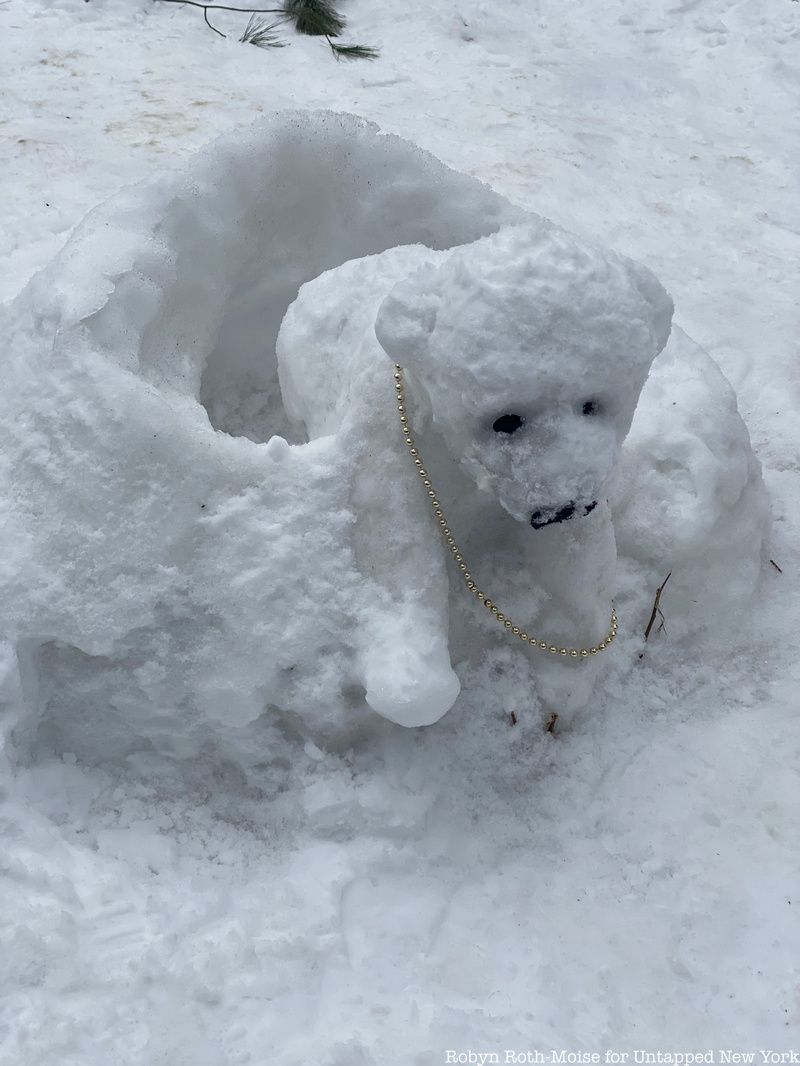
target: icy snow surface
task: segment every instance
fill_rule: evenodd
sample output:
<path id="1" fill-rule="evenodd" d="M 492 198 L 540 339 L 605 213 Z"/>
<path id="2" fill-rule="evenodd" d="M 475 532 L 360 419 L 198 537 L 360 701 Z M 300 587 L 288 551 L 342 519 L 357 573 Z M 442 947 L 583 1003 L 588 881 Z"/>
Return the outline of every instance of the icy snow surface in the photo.
<path id="1" fill-rule="evenodd" d="M 2 649 L 4 729 L 16 728 L 3 783 L 3 1061 L 27 1064 L 439 1063 L 446 1048 L 796 1047 L 800 1017 L 796 960 L 797 693 L 798 447 L 795 351 L 796 201 L 797 6 L 781 2 L 620 3 L 511 5 L 447 4 L 348 4 L 353 39 L 382 46 L 376 65 L 336 65 L 313 40 L 268 54 L 213 37 L 197 12 L 145 3 L 15 0 L 0 7 L 7 89 L 2 295 L 14 297 L 91 207 L 132 179 L 164 174 L 163 199 L 127 192 L 130 224 L 104 242 L 85 225 L 72 249 L 95 247 L 99 258 L 62 260 L 36 279 L 4 324 L 4 410 L 14 412 L 3 457 L 15 461 L 12 508 L 3 508 L 4 611 L 19 633 L 54 638 Z M 171 167 L 190 150 L 276 106 L 350 109 L 423 146 L 457 170 L 487 181 L 512 202 L 649 265 L 676 300 L 676 321 L 715 358 L 735 387 L 770 492 L 774 524 L 760 583 L 755 604 L 745 609 L 752 585 L 758 489 L 732 392 L 707 358 L 679 329 L 655 364 L 624 451 L 615 506 L 621 559 L 618 583 L 622 630 L 589 709 L 552 737 L 530 707 L 531 661 L 492 637 L 484 664 L 462 669 L 460 702 L 436 727 L 408 732 L 370 713 L 332 722 L 325 705 L 342 670 L 323 656 L 315 701 L 287 663 L 279 681 L 305 708 L 248 720 L 263 681 L 261 649 L 273 616 L 252 611 L 261 568 L 286 564 L 264 554 L 258 493 L 287 499 L 297 482 L 287 476 L 303 427 L 287 418 L 281 443 L 260 444 L 280 413 L 270 381 L 247 379 L 252 360 L 230 367 L 224 347 L 184 364 L 180 335 L 212 336 L 229 241 L 246 246 L 251 218 L 231 218 L 234 191 L 203 170 L 186 201 L 213 187 L 219 198 L 203 217 L 168 210 Z M 319 565 L 343 515 L 333 499 L 307 536 L 321 586 L 316 616 L 291 620 L 300 647 L 343 629 L 323 590 L 341 585 Z M 169 314 L 148 334 L 159 291 L 181 297 L 177 244 L 191 263 L 193 321 Z M 639 658 L 652 592 L 671 566 L 663 630 Z M 128 335 L 138 365 L 78 358 L 90 330 L 97 350 Z M 308 482 L 336 485 L 323 436 L 302 450 Z M 219 544 L 242 553 L 241 586 L 222 587 Z M 258 327 L 264 293 L 243 293 L 232 322 Z M 472 231 L 441 235 L 442 246 L 494 230 L 490 193 Z M 180 664 L 206 704 L 170 701 Z M 197 637 L 218 625 L 218 660 L 199 655 Z M 167 215 L 175 228 L 143 246 L 141 233 Z M 58 320 L 86 324 L 43 345 Z M 224 316 L 218 339 L 243 352 L 245 334 L 225 332 Z M 199 582 L 187 587 L 186 554 L 196 559 Z M 252 197 L 258 175 L 243 167 L 239 179 Z M 308 241 L 328 246 L 309 218 Z M 21 711 L 35 699 L 38 722 Z"/>

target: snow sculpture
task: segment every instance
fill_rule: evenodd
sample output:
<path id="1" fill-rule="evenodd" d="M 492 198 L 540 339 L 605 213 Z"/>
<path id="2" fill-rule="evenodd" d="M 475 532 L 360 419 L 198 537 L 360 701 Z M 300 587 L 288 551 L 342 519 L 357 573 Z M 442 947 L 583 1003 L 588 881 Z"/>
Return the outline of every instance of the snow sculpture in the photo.
<path id="1" fill-rule="evenodd" d="M 647 273 L 567 237 L 416 148 L 348 115 L 288 113 L 217 142 L 177 176 L 124 191 L 89 215 L 55 259 L 3 313 L 5 387 L 0 402 L 6 434 L 0 489 L 14 504 L 1 531 L 0 596 L 4 605 L 0 698 L 12 706 L 15 747 L 73 752 L 86 761 L 193 757 L 210 744 L 228 749 L 240 764 L 261 757 L 275 731 L 356 736 L 375 718 L 370 708 L 407 725 L 437 719 L 458 695 L 457 672 L 479 678 L 488 651 L 509 640 L 459 587 L 448 614 L 448 580 L 442 545 L 398 432 L 389 359 L 375 342 L 374 317 L 394 282 L 410 278 L 383 307 L 378 330 L 393 357 L 408 364 L 409 400 L 438 492 L 448 494 L 448 516 L 483 569 L 480 580 L 512 618 L 540 619 L 547 635 L 577 643 L 607 631 L 614 549 L 600 483 L 628 423 L 648 363 L 665 336 L 667 303 Z M 521 335 L 549 337 L 588 358 L 594 340 L 523 316 L 497 327 L 505 296 L 480 281 L 478 250 L 450 260 L 441 252 L 525 223 L 496 237 L 525 264 L 523 233 L 561 275 L 529 267 L 555 317 L 560 283 L 574 296 L 576 275 L 602 276 L 632 313 L 629 322 L 616 306 L 597 345 L 629 357 L 633 341 L 638 361 L 600 365 L 570 395 L 569 438 L 580 450 L 568 467 L 558 446 L 534 477 L 506 440 L 492 436 L 483 466 L 475 448 L 476 421 L 517 398 L 530 428 L 542 398 L 567 387 L 559 368 L 534 385 L 520 360 L 509 362 L 507 381 L 481 362 L 481 352 L 519 351 Z M 692 371 L 715 398 L 728 456 L 716 449 L 717 422 L 694 425 L 674 469 L 660 461 L 654 481 L 638 467 L 658 451 L 645 430 L 637 437 L 627 481 L 669 496 L 676 468 L 683 497 L 653 541 L 653 524 L 623 496 L 620 513 L 638 544 L 622 564 L 624 608 L 638 612 L 675 547 L 685 572 L 702 563 L 700 520 L 681 538 L 682 511 L 709 506 L 712 531 L 742 511 L 724 551 L 748 557 L 737 603 L 752 592 L 763 516 L 760 482 L 729 388 L 698 359 Z M 515 651 L 546 699 L 566 707 L 586 699 L 575 679 L 586 676 L 520 646 Z M 591 514 L 536 530 L 519 518 L 536 509 L 542 519 L 569 502 Z M 273 346 L 284 314 L 304 283 L 343 265 L 302 292 L 282 331 L 280 380 Z M 573 406 L 580 400 L 619 404 L 594 420 Z M 446 336 L 461 343 L 463 364 L 448 363 Z M 567 555 L 575 568 L 565 585 L 556 575 Z M 464 280 L 460 323 L 449 294 L 458 290 Z M 428 293 L 420 265 L 437 273 Z M 531 588 L 531 551 L 542 570 Z M 492 335 L 468 337 L 484 320 Z M 735 473 L 720 477 L 734 449 Z M 670 368 L 657 389 L 669 397 Z M 602 320 L 587 290 L 585 308 Z M 343 278 L 363 289 L 343 294 Z M 674 375 L 686 374 L 677 353 Z"/>
<path id="2" fill-rule="evenodd" d="M 343 266 L 306 285 L 285 319 L 278 346 L 284 396 L 291 413 L 306 423 L 311 439 L 334 431 L 351 436 L 357 544 L 369 562 L 375 614 L 391 620 L 374 629 L 363 654 L 367 699 L 377 711 L 402 724 L 427 724 L 447 712 L 459 690 L 448 648 L 448 561 L 437 542 L 435 515 L 418 512 L 426 497 L 394 416 L 387 355 L 406 370 L 408 416 L 433 485 L 476 581 L 514 628 L 536 638 L 537 689 L 550 710 L 567 711 L 587 700 L 609 631 L 616 556 L 608 496 L 610 479 L 650 365 L 669 336 L 672 303 L 648 270 L 540 222 L 511 227 L 452 252 L 402 248 Z M 453 570 L 455 629 L 471 611 L 458 572 Z M 486 621 L 472 611 L 473 645 Z"/>

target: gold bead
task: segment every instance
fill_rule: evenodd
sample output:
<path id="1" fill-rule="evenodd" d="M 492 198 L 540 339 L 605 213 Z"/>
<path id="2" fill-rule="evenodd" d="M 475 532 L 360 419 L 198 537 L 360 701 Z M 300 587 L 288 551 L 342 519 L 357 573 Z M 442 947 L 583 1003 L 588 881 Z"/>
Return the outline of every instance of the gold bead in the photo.
<path id="1" fill-rule="evenodd" d="M 562 655 L 566 656 L 568 653 L 568 649 L 562 647 L 562 648 L 559 649 L 559 653 Z"/>
<path id="2" fill-rule="evenodd" d="M 548 648 L 548 652 L 552 654 L 557 654 L 559 649 L 555 646 L 549 646 Z"/>
<path id="3" fill-rule="evenodd" d="M 506 618 L 504 622 L 505 629 L 509 629 L 513 631 L 512 623 L 511 620 Z"/>
<path id="4" fill-rule="evenodd" d="M 493 605 L 491 608 L 491 613 L 496 616 L 499 612 L 497 607 Z"/>
<path id="5" fill-rule="evenodd" d="M 485 596 L 482 591 L 476 588 L 475 591 L 476 598 L 483 603 L 485 600 Z"/>
<path id="6" fill-rule="evenodd" d="M 467 586 L 469 590 L 474 592 L 476 589 L 475 583 L 471 580 L 467 580 Z"/>
<path id="7" fill-rule="evenodd" d="M 484 604 L 486 608 L 491 610 L 493 608 L 493 604 L 491 600 L 489 599 L 485 599 L 484 597 Z"/>
<path id="8" fill-rule="evenodd" d="M 423 480 L 423 484 L 426 489 L 432 489 L 432 482 L 426 478 Z M 435 495 L 432 491 L 427 494 L 430 496 Z"/>
<path id="9" fill-rule="evenodd" d="M 466 573 L 466 564 L 463 560 L 459 561 L 460 560 L 460 556 L 457 558 L 459 569 L 462 573 L 462 575 Z"/>
<path id="10" fill-rule="evenodd" d="M 569 653 L 571 657 L 577 657 L 578 653 L 576 649 L 571 649 Z"/>
<path id="11" fill-rule="evenodd" d="M 583 657 L 587 656 L 590 653 L 585 649 L 581 649 L 579 654 Z"/>
<path id="12" fill-rule="evenodd" d="M 595 655 L 597 654 L 599 649 L 596 647 L 590 647 L 589 651 L 591 655 Z"/>
<path id="13" fill-rule="evenodd" d="M 471 573 L 467 570 L 466 569 L 466 565 L 465 567 L 464 574 L 463 574 L 465 581 L 470 582 L 472 577 Z"/>
<path id="14" fill-rule="evenodd" d="M 493 607 L 493 612 L 496 616 L 499 622 L 503 622 L 505 620 L 505 616 L 502 612 L 496 611 Z"/>
<path id="15" fill-rule="evenodd" d="M 422 460 L 418 457 L 414 459 L 414 464 L 418 467 L 422 466 Z M 417 449 L 411 449 L 411 455 L 415 454 L 416 450 Z"/>
<path id="16" fill-rule="evenodd" d="M 518 626 L 512 626 L 512 634 L 516 636 L 520 636 L 520 630 Z"/>
<path id="17" fill-rule="evenodd" d="M 607 646 L 606 642 L 601 642 L 598 646 L 598 650 L 604 650 Z"/>
<path id="18" fill-rule="evenodd" d="M 542 650 L 549 650 L 548 647 L 547 643 L 544 641 L 540 641 L 539 644 L 539 648 Z"/>

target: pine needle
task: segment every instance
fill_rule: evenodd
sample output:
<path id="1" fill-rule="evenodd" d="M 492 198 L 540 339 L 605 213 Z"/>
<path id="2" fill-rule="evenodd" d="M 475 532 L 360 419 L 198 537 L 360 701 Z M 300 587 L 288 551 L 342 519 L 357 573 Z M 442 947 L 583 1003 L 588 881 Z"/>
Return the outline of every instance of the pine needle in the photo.
<path id="1" fill-rule="evenodd" d="M 330 40 L 329 44 L 337 60 L 342 59 L 352 60 L 359 59 L 374 60 L 379 58 L 379 51 L 369 46 L 351 45 L 338 45 Z"/>
<path id="2" fill-rule="evenodd" d="M 338 13 L 328 0 L 284 0 L 284 11 L 294 19 L 297 31 L 302 34 L 335 37 L 340 36 L 345 26 L 345 21 Z"/>
<path id="3" fill-rule="evenodd" d="M 252 14 L 245 29 L 239 40 L 243 43 L 248 43 L 260 48 L 278 48 L 285 47 L 286 42 L 279 39 L 277 32 L 280 23 L 271 23 L 265 18 Z"/>

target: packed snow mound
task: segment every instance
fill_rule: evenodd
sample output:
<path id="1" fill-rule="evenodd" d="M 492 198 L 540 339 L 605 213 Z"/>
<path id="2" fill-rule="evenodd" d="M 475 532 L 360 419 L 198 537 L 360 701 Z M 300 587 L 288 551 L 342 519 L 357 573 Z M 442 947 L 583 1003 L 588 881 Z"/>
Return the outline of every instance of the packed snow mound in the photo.
<path id="1" fill-rule="evenodd" d="M 17 706 L 16 749 L 72 752 L 84 761 L 192 756 L 210 742 L 223 744 L 238 762 L 261 759 L 278 733 L 340 737 L 367 729 L 372 709 L 407 726 L 434 721 L 457 699 L 460 675 L 479 689 L 503 655 L 516 683 L 540 694 L 541 708 L 579 706 L 591 685 L 592 670 L 538 662 L 529 648 L 508 645 L 506 634 L 452 580 L 432 515 L 400 441 L 388 359 L 375 340 L 374 319 L 390 288 L 443 252 L 524 222 L 527 243 L 561 251 L 539 275 L 549 315 L 555 392 L 583 366 L 595 366 L 571 402 L 569 424 L 583 443 L 572 465 L 603 461 L 592 491 L 569 487 L 573 504 L 597 505 L 579 520 L 532 529 L 503 495 L 454 459 L 455 422 L 417 364 L 408 378 L 436 486 L 449 492 L 449 516 L 483 569 L 480 578 L 513 618 L 546 620 L 548 638 L 592 643 L 607 631 L 615 547 L 601 486 L 613 467 L 649 362 L 665 337 L 669 302 L 647 272 L 597 249 L 568 277 L 557 272 L 582 245 L 400 139 L 348 115 L 288 112 L 217 142 L 179 175 L 124 191 L 86 218 L 61 253 L 4 312 L 7 386 L 0 401 L 8 434 L 0 475 L 16 511 L 5 520 L 0 581 L 5 611 L 4 694 Z M 696 510 L 713 507 L 712 530 L 737 512 L 736 532 L 717 560 L 740 566 L 746 578 L 732 591 L 742 603 L 753 587 L 764 502 L 749 445 L 728 391 L 718 406 L 739 455 L 735 477 L 696 465 L 702 443 L 720 429 L 696 429 L 683 463 L 696 482 Z M 687 569 L 702 562 L 696 533 L 650 535 L 656 523 L 641 520 L 636 568 L 622 592 L 627 610 L 639 613 L 667 548 Z M 469 342 L 484 298 L 487 322 L 514 351 L 543 334 L 519 333 L 484 293 L 465 322 L 449 321 L 447 301 L 422 324 L 440 359 L 454 337 Z M 596 350 L 596 332 L 559 313 L 559 290 L 577 300 L 576 278 L 593 279 L 580 304 L 600 322 L 603 285 L 629 300 Z M 333 297 L 310 285 L 286 321 L 279 378 L 274 345 L 285 313 L 303 284 L 343 264 Z M 608 377 L 599 357 L 614 336 L 632 352 Z M 713 395 L 728 387 L 698 358 L 696 374 Z M 494 473 L 515 466 L 510 443 L 497 440 Z M 643 463 L 653 447 L 645 433 L 634 439 Z M 513 395 L 535 405 L 534 378 Z M 453 397 L 454 410 L 471 413 L 466 391 Z M 558 365 L 571 343 L 581 360 Z M 543 502 L 544 522 L 564 492 Z M 385 260 L 364 259 L 399 245 Z M 672 491 L 666 466 L 660 490 Z M 581 413 L 590 400 L 597 418 Z"/>

